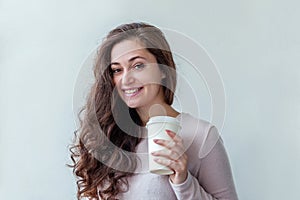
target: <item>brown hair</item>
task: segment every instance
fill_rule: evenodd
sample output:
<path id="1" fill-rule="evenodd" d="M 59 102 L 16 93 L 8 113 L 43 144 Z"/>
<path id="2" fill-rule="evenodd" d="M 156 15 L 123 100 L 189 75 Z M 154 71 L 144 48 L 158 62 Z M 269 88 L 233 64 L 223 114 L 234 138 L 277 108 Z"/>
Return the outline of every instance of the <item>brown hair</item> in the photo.
<path id="1" fill-rule="evenodd" d="M 75 142 L 70 148 L 73 165 L 69 165 L 78 179 L 77 182 L 77 199 L 84 197 L 98 199 L 98 195 L 103 199 L 115 199 L 118 193 L 125 192 L 128 188 L 128 183 L 126 177 L 132 175 L 136 167 L 137 159 L 134 155 L 135 149 L 138 144 L 141 140 L 142 124 L 141 120 L 135 109 L 127 107 L 114 89 L 110 65 L 111 59 L 111 51 L 114 45 L 124 40 L 137 39 L 144 45 L 146 49 L 156 57 L 157 63 L 161 66 L 168 66 L 159 68 L 167 75 L 162 81 L 165 102 L 170 105 L 172 104 L 176 83 L 176 78 L 175 65 L 170 48 L 161 30 L 151 25 L 144 23 L 132 23 L 121 25 L 112 30 L 106 37 L 98 50 L 94 70 L 95 81 L 87 97 L 87 101 L 85 105 L 78 114 L 80 122 L 80 128 L 75 131 Z M 117 122 L 122 120 L 122 128 Z M 125 116 L 129 113 L 130 117 Z"/>

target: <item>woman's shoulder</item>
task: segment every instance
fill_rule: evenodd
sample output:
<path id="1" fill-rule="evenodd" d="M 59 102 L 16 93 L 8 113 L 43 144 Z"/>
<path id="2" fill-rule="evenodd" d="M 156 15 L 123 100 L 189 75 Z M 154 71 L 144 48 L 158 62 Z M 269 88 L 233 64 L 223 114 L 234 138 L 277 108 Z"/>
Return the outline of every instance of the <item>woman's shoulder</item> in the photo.
<path id="1" fill-rule="evenodd" d="M 181 124 L 182 129 L 188 130 L 192 129 L 193 131 L 197 131 L 198 133 L 202 133 L 209 132 L 209 128 L 210 129 L 215 126 L 211 123 L 205 120 L 194 116 L 189 113 L 183 112 L 176 117 L 180 122 L 180 126 Z"/>
<path id="2" fill-rule="evenodd" d="M 220 137 L 219 133 L 216 127 L 211 123 L 205 120 L 196 117 L 188 113 L 182 113 L 177 116 L 177 119 L 180 121 L 181 129 L 180 133 L 179 133 L 182 138 L 184 142 L 184 144 L 188 149 L 192 148 L 194 152 L 197 148 L 198 150 L 199 156 L 200 158 L 205 156 L 213 147 L 216 144 Z"/>

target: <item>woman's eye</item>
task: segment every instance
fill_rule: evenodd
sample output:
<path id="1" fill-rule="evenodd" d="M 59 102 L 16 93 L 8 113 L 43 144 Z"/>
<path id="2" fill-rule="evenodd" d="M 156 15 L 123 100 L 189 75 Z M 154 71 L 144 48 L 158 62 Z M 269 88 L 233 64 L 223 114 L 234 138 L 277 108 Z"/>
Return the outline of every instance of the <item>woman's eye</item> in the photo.
<path id="1" fill-rule="evenodd" d="M 134 69 L 140 69 L 144 67 L 145 65 L 143 63 L 139 63 L 139 64 L 134 65 Z"/>
<path id="2" fill-rule="evenodd" d="M 121 71 L 121 69 L 112 69 L 112 74 L 115 74 Z"/>

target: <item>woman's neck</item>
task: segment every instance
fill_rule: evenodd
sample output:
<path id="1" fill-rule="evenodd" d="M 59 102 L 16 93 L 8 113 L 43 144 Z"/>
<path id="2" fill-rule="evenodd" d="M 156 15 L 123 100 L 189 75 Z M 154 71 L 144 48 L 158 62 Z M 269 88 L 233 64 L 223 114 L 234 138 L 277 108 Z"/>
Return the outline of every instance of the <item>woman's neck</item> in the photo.
<path id="1" fill-rule="evenodd" d="M 156 116 L 163 116 L 178 117 L 176 116 L 180 113 L 173 108 L 169 105 L 164 103 L 165 104 L 154 104 L 148 107 L 138 108 L 136 110 L 140 117 L 143 123 L 143 125 L 146 125 L 150 118 Z"/>

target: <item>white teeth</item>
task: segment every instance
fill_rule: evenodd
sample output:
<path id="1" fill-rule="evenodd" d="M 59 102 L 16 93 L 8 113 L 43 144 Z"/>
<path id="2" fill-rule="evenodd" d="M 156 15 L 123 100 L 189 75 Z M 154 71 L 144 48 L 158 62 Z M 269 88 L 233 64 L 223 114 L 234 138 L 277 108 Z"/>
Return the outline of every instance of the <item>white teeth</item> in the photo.
<path id="1" fill-rule="evenodd" d="M 123 91 L 127 94 L 132 94 L 138 91 L 140 89 L 136 88 L 138 89 L 133 89 Z"/>

